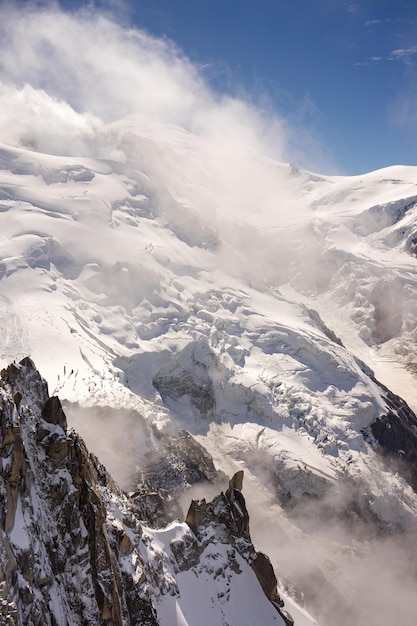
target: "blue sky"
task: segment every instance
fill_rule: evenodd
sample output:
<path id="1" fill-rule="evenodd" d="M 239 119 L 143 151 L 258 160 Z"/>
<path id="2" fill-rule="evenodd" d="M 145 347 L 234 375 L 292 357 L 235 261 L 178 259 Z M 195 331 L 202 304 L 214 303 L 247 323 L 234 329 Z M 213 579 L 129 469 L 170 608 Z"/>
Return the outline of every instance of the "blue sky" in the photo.
<path id="1" fill-rule="evenodd" d="M 417 164 L 417 0 L 138 0 L 129 3 L 122 0 L 105 0 L 94 4 L 111 10 L 124 23 L 143 28 L 155 36 L 171 38 L 199 68 L 204 79 L 219 92 L 237 94 L 265 107 L 272 107 L 292 125 L 301 129 L 312 138 L 317 148 L 317 163 L 344 174 L 355 174 L 394 164 Z M 79 1 L 60 2 L 66 8 L 73 8 L 87 3 Z"/>
<path id="2" fill-rule="evenodd" d="M 359 173 L 392 164 L 417 164 L 417 2 L 413 0 L 369 0 L 360 2 L 336 0 L 177 0 L 142 0 L 134 4 L 132 19 L 139 25 L 158 35 L 166 35 L 174 40 L 190 58 L 204 66 L 204 75 L 220 90 L 245 90 L 253 99 L 268 98 L 273 106 L 296 123 L 309 128 L 322 144 L 325 158 L 343 173 Z"/>

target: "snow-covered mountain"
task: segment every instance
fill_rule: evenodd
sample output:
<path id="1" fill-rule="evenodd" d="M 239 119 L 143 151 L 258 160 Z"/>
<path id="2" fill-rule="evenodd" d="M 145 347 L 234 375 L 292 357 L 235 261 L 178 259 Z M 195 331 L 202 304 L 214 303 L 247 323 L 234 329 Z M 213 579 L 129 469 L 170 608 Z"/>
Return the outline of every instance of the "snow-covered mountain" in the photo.
<path id="1" fill-rule="evenodd" d="M 323 177 L 249 153 L 241 159 L 253 182 L 236 179 L 234 167 L 223 174 L 204 141 L 180 129 L 129 117 L 108 128 L 118 159 L 54 156 L 25 148 L 1 146 L 0 221 L 2 364 L 31 355 L 51 388 L 65 403 L 68 419 L 123 487 L 133 492 L 164 470 L 161 465 L 172 452 L 166 438 L 189 432 L 226 476 L 245 469 L 248 487 L 247 500 L 256 512 L 253 534 L 282 577 L 282 590 L 300 596 L 324 623 L 348 624 L 359 609 L 359 624 L 363 617 L 355 595 L 325 607 L 314 583 L 317 576 L 325 594 L 343 595 L 353 561 L 357 562 L 371 533 L 393 537 L 415 534 L 417 522 L 415 414 L 393 392 L 401 393 L 415 408 L 416 256 L 417 168 L 394 167 L 359 177 Z M 177 496 L 197 481 L 184 472 L 173 477 L 171 463 L 169 489 Z M 182 447 L 175 444 L 177 468 L 192 450 L 186 441 Z M 294 558 L 295 544 L 308 555 L 305 567 Z M 314 564 L 317 530 L 323 545 Z"/>
<path id="2" fill-rule="evenodd" d="M 2 624 L 12 625 L 57 624 L 137 624 L 150 625 L 236 623 L 244 624 L 263 623 L 290 625 L 294 622 L 283 608 L 284 604 L 277 592 L 277 580 L 268 557 L 254 549 L 249 532 L 249 519 L 242 493 L 243 472 L 237 473 L 230 481 L 227 491 L 208 503 L 204 500 L 192 502 L 184 523 L 165 521 L 159 509 L 159 523 L 155 524 L 152 506 L 156 493 L 136 494 L 130 498 L 120 490 L 95 457 L 89 454 L 84 443 L 74 431 L 68 431 L 65 414 L 57 396 L 49 397 L 46 384 L 27 357 L 18 365 L 14 364 L 3 370 L 0 383 L 1 403 L 1 455 L 0 488 L 2 496 L 0 547 L 0 589 Z"/>
<path id="3" fill-rule="evenodd" d="M 72 14 L 56 5 L 2 4 L 0 26 L 0 361 L 3 368 L 0 472 L 3 482 L 1 576 L 2 609 L 10 623 L 53 619 L 60 624 L 102 622 L 105 605 L 114 623 L 209 624 L 280 623 L 283 618 L 264 596 L 250 566 L 256 555 L 218 527 L 218 494 L 228 490 L 228 477 L 245 475 L 244 491 L 255 547 L 269 556 L 277 576 L 278 593 L 298 626 L 352 626 L 414 625 L 416 610 L 417 455 L 416 384 L 417 168 L 397 166 L 354 177 L 320 175 L 284 161 L 304 154 L 290 123 L 238 99 L 212 92 L 197 68 L 170 42 L 119 25 L 90 6 Z M 46 380 L 52 397 L 60 396 L 66 417 L 47 394 L 29 356 Z M 90 495 L 101 525 L 85 524 Z M 68 456 L 70 449 L 82 461 L 80 469 Z M 176 520 L 186 518 L 193 497 L 190 526 Z M 75 577 L 60 569 L 67 558 Z M 235 481 L 227 506 L 239 507 L 234 498 Z M 66 428 L 66 419 L 85 441 Z M 56 535 L 57 561 L 50 544 Z M 48 401 L 55 409 L 41 414 Z M 87 455 L 86 446 L 101 462 Z"/>

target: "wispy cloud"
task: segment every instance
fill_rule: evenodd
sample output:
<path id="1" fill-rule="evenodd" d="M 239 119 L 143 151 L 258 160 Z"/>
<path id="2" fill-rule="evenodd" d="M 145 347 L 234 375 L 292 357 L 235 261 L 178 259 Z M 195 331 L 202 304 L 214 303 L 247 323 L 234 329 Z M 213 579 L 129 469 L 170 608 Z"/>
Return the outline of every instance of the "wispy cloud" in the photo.
<path id="1" fill-rule="evenodd" d="M 368 57 L 365 61 L 357 62 L 354 64 L 357 66 L 369 66 L 375 63 L 380 63 L 378 62 L 384 61 L 385 57 L 381 56 L 371 56 L 373 57 Z"/>
<path id="2" fill-rule="evenodd" d="M 411 18 L 398 17 L 396 18 L 372 19 L 365 22 L 365 26 L 368 27 L 386 24 L 397 24 L 401 23 L 406 24 L 411 24 L 409 25 L 415 24 L 416 20 Z"/>
<path id="3" fill-rule="evenodd" d="M 344 1 L 343 4 L 344 8 L 350 13 L 356 13 L 359 9 L 359 4 L 356 2 L 348 1 Z"/>
<path id="4" fill-rule="evenodd" d="M 378 24 L 382 24 L 384 21 L 385 20 L 377 19 L 373 19 L 371 20 L 367 20 L 369 21 L 365 22 L 365 26 L 373 26 Z"/>
<path id="5" fill-rule="evenodd" d="M 413 58 L 417 53 L 417 45 L 413 45 L 409 47 L 393 50 L 390 54 L 388 58 L 390 60 L 398 61 L 402 61 L 408 65 L 413 62 Z"/>
<path id="6" fill-rule="evenodd" d="M 391 102 L 388 113 L 391 124 L 405 133 L 408 142 L 413 142 L 417 148 L 417 112 L 415 104 L 417 100 L 417 90 L 414 83 L 406 90 L 400 94 Z"/>
<path id="7" fill-rule="evenodd" d="M 30 135 L 41 149 L 47 138 L 57 152 L 59 140 L 62 150 L 68 149 L 76 138 L 80 143 L 90 133 L 95 133 L 100 125 L 114 122 L 127 115 L 140 115 L 155 122 L 176 125 L 196 134 L 218 138 L 221 147 L 224 143 L 216 129 L 226 129 L 232 145 L 244 145 L 246 151 L 257 150 L 283 161 L 296 161 L 307 168 L 317 167 L 316 155 L 324 152 L 316 138 L 312 140 L 311 132 L 270 107 L 258 105 L 245 98 L 219 94 L 210 87 L 205 77 L 210 68 L 208 64 L 195 66 L 174 42 L 166 38 L 153 37 L 146 31 L 128 26 L 122 16 L 122 25 L 113 18 L 96 10 L 93 3 L 73 12 L 64 11 L 55 3 L 3 3 L 0 24 L 0 128 L 3 138 L 19 141 Z M 63 130 L 74 125 L 74 132 L 67 143 L 62 139 Z M 56 133 L 49 132 L 45 119 L 49 119 L 50 127 L 56 129 Z M 46 115 L 39 115 L 43 105 L 50 112 Z M 116 2 L 118 16 L 124 3 Z"/>
<path id="8" fill-rule="evenodd" d="M 407 65 L 414 65 L 416 54 L 417 56 L 417 45 L 413 45 L 407 48 L 403 48 L 390 51 L 387 55 L 377 55 L 368 57 L 363 61 L 359 61 L 354 64 L 357 66 L 369 66 L 375 63 L 380 63 L 386 61 L 393 61 L 402 62 Z"/>

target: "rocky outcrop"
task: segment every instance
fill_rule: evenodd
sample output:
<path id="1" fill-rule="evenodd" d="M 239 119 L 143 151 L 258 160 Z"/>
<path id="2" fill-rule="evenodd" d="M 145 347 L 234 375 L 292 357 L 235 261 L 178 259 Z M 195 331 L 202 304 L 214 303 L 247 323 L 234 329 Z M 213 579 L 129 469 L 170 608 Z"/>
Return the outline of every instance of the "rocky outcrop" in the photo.
<path id="1" fill-rule="evenodd" d="M 333 342 L 341 346 L 343 346 L 341 339 L 326 325 L 317 311 L 313 309 L 307 309 L 308 314 L 310 318 L 325 335 Z"/>
<path id="2" fill-rule="evenodd" d="M 193 574 L 220 580 L 219 603 L 229 602 L 233 578 L 251 565 L 267 597 L 290 625 L 277 592 L 276 578 L 268 558 L 255 550 L 249 535 L 249 518 L 242 492 L 243 472 L 239 472 L 230 480 L 228 489 L 209 503 L 192 501 L 186 524 L 171 524 L 167 529 L 155 530 L 175 514 L 175 502 L 167 491 L 137 492 L 129 496 L 120 489 L 95 456 L 89 453 L 82 439 L 72 430 L 68 430 L 65 414 L 57 397 L 49 398 L 46 384 L 29 358 L 2 371 L 0 381 L 0 492 L 3 504 L 0 508 L 0 623 L 9 626 L 72 626 L 76 624 L 94 626 L 159 626 L 158 611 L 164 597 L 180 597 L 180 590 L 175 577 L 193 568 Z M 207 461 L 207 472 L 213 471 L 202 450 L 186 432 L 178 437 L 182 453 L 193 448 L 201 466 Z M 173 539 L 163 548 L 167 532 L 173 532 Z"/>
<path id="3" fill-rule="evenodd" d="M 167 362 L 153 377 L 152 384 L 159 393 L 163 402 L 176 401 L 181 398 L 188 398 L 190 404 L 196 414 L 206 419 L 213 417 L 216 410 L 216 403 L 215 388 L 213 382 L 213 375 L 218 376 L 216 357 L 205 338 L 201 338 L 197 341 L 193 341 L 173 357 L 167 358 Z"/>
<path id="4" fill-rule="evenodd" d="M 146 520 L 148 524 L 154 528 L 162 528 L 174 520 L 183 521 L 183 512 L 176 498 L 171 496 L 166 490 L 162 489 L 155 491 L 148 491 L 141 489 L 130 494 L 130 497 L 140 511 L 141 519 Z"/>
<path id="5" fill-rule="evenodd" d="M 58 398 L 48 398 L 46 385 L 31 361 L 27 358 L 18 365 L 14 364 L 2 372 L 0 383 L 1 418 L 0 425 L 0 488 L 4 505 L 0 510 L 0 567 L 3 581 L 2 608 L 9 623 L 28 626 L 44 624 L 157 624 L 155 611 L 150 600 L 145 576 L 140 584 L 130 584 L 122 561 L 129 549 L 122 521 L 115 525 L 108 515 L 105 494 L 109 484 L 122 503 L 123 498 L 96 459 L 89 454 L 83 442 L 76 433 L 67 431 L 66 418 Z M 139 512 L 131 505 L 134 524 L 139 530 Z M 137 542 L 141 533 L 137 530 Z"/>
<path id="6" fill-rule="evenodd" d="M 197 483 L 208 482 L 212 483 L 224 478 L 223 474 L 215 468 L 212 457 L 207 452 L 187 430 L 180 430 L 178 435 L 168 435 L 152 428 L 154 447 L 139 464 L 139 469 L 135 476 L 135 482 L 139 491 L 143 493 L 155 490 L 166 490 L 173 496 L 185 491 L 188 487 Z"/>
<path id="7" fill-rule="evenodd" d="M 222 526 L 226 534 L 227 542 L 234 546 L 236 550 L 251 566 L 266 596 L 273 604 L 284 620 L 286 624 L 293 624 L 292 617 L 282 609 L 284 605 L 277 591 L 277 580 L 271 563 L 268 557 L 261 552 L 256 551 L 251 540 L 249 526 L 249 517 L 242 491 L 244 472 L 239 470 L 230 480 L 228 489 L 208 503 L 204 499 L 199 501 L 192 500 L 185 520 L 199 541 L 199 548 L 201 552 L 204 550 L 205 544 L 210 535 L 209 529 L 217 525 Z"/>
<path id="8" fill-rule="evenodd" d="M 229 483 L 229 487 L 225 494 L 218 495 L 212 502 L 207 503 L 205 499 L 198 501 L 193 499 L 185 520 L 198 538 L 201 528 L 205 528 L 209 523 L 223 524 L 232 536 L 242 538 L 250 542 L 249 523 L 249 517 L 246 507 L 245 500 L 241 491 L 243 480 L 243 470 L 233 476 Z"/>
<path id="9" fill-rule="evenodd" d="M 401 475 L 413 488 L 417 493 L 417 417 L 404 400 L 392 392 L 376 380 L 383 392 L 387 407 L 387 412 L 375 420 L 364 434 L 377 451 L 384 457 L 385 462 Z"/>
<path id="10" fill-rule="evenodd" d="M 160 394 L 164 402 L 168 399 L 177 400 L 183 396 L 188 396 L 191 403 L 203 417 L 208 418 L 213 416 L 216 404 L 214 390 L 212 381 L 208 373 L 207 365 L 196 362 L 192 371 L 183 371 L 176 375 L 159 375 L 152 380 L 153 384 Z"/>

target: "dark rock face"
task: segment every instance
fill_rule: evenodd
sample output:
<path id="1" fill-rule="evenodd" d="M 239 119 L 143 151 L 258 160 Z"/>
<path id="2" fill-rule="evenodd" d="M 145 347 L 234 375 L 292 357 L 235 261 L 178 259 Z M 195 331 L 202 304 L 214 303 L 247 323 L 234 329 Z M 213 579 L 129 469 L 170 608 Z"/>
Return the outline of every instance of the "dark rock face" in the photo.
<path id="1" fill-rule="evenodd" d="M 183 520 L 183 512 L 176 499 L 169 494 L 166 490 L 161 490 L 149 492 L 145 490 L 137 491 L 133 492 L 130 497 L 140 511 L 141 519 L 146 520 L 149 525 L 154 528 L 162 528 L 174 520 Z"/>
<path id="2" fill-rule="evenodd" d="M 58 397 L 55 396 L 48 398 L 42 411 L 42 418 L 48 423 L 57 425 L 64 429 L 68 428 L 67 427 L 67 421 L 60 401 Z"/>
<path id="3" fill-rule="evenodd" d="M 147 492 L 157 490 L 166 490 L 173 496 L 183 491 L 191 485 L 203 482 L 214 482 L 224 477 L 222 473 L 216 470 L 212 458 L 188 431 L 181 430 L 177 436 L 163 434 L 153 428 L 153 436 L 159 447 L 148 454 L 141 464 L 140 469 L 135 478 L 138 490 Z"/>
<path id="4" fill-rule="evenodd" d="M 178 376 L 161 375 L 154 378 L 153 384 L 160 394 L 163 400 L 169 399 L 176 400 L 183 396 L 189 396 L 192 405 L 199 411 L 202 416 L 207 418 L 213 416 L 216 405 L 213 384 L 207 370 L 207 365 L 200 363 L 196 363 L 193 371 L 183 371 Z"/>
<path id="5" fill-rule="evenodd" d="M 376 443 L 376 450 L 383 455 L 387 463 L 393 467 L 413 488 L 417 493 L 417 417 L 404 400 L 391 392 L 379 382 L 378 384 L 383 390 L 387 405 L 387 413 L 372 423 L 367 434 L 369 440 L 371 434 L 371 443 Z"/>
<path id="6" fill-rule="evenodd" d="M 277 580 L 271 563 L 269 559 L 265 554 L 258 552 L 252 564 L 252 567 L 267 597 L 272 601 L 277 601 Z"/>
<path id="7" fill-rule="evenodd" d="M 191 342 L 179 353 L 174 356 L 168 356 L 166 364 L 159 370 L 153 378 L 152 384 L 159 393 L 164 403 L 174 402 L 183 397 L 187 397 L 196 414 L 204 418 L 210 418 L 214 416 L 216 409 L 216 403 L 215 390 L 212 377 L 214 372 L 218 377 L 216 358 L 205 339 Z"/>
<path id="8" fill-rule="evenodd" d="M 323 321 L 318 312 L 312 309 L 308 309 L 308 313 L 311 319 L 316 323 L 318 327 L 330 340 L 339 345 L 343 347 L 343 344 L 339 337 L 330 329 L 327 326 Z"/>

